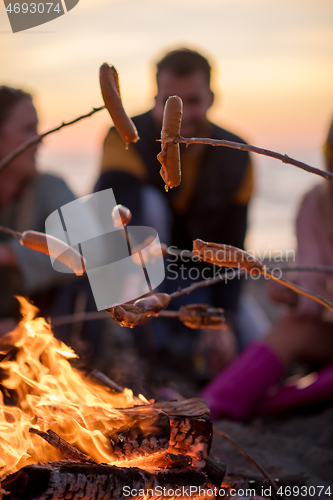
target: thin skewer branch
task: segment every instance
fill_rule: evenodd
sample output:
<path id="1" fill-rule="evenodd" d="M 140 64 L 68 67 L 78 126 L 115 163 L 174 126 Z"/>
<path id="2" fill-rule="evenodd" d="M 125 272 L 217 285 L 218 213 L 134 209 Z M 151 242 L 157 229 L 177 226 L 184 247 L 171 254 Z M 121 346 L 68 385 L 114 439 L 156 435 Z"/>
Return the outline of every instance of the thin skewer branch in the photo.
<path id="1" fill-rule="evenodd" d="M 266 277 L 275 281 L 299 294 L 311 299 L 319 303 L 329 310 L 333 311 L 333 304 L 329 301 L 317 294 L 311 292 L 289 281 L 279 277 L 275 276 L 273 272 L 267 268 L 263 268 L 261 274 Z M 185 294 L 188 294 L 197 289 L 203 287 L 209 286 L 219 282 L 224 279 L 231 279 L 245 274 L 245 271 L 240 270 L 236 270 L 236 275 L 234 270 L 229 270 L 227 272 L 210 279 L 204 280 L 193 284 L 188 287 L 184 288 L 170 294 L 171 300 Z"/>
<path id="2" fill-rule="evenodd" d="M 278 265 L 275 269 L 286 272 L 299 271 L 310 272 L 329 273 L 333 273 L 333 266 L 315 265 Z M 177 249 L 173 247 L 167 247 L 167 254 L 173 256 L 178 256 L 182 258 L 189 258 L 197 261 L 198 259 L 196 255 L 192 251 L 188 250 Z M 206 263 L 210 264 L 209 262 Z"/>
<path id="3" fill-rule="evenodd" d="M 261 465 L 235 442 L 229 435 L 213 427 L 213 432 L 221 437 L 231 444 L 233 446 L 244 456 L 259 470 L 273 488 L 276 493 L 278 492 L 278 488 L 275 482 Z M 280 496 L 279 498 L 285 498 L 281 496 Z"/>
<path id="4" fill-rule="evenodd" d="M 84 321 L 91 321 L 105 319 L 110 319 L 110 314 L 106 312 L 102 311 L 92 311 L 88 312 L 66 315 L 60 316 L 56 316 L 51 318 L 51 322 L 52 326 L 57 326 L 79 322 Z M 162 317 L 173 318 L 179 318 L 179 311 L 161 310 L 158 315 Z"/>
<path id="5" fill-rule="evenodd" d="M 4 226 L 0 226 L 0 232 L 2 232 L 10 235 L 14 237 L 21 237 L 22 235 L 22 233 L 14 230 L 10 228 Z"/>
<path id="6" fill-rule="evenodd" d="M 213 278 L 200 281 L 170 294 L 170 300 L 186 294 L 189 294 L 196 289 L 213 285 L 224 279 L 233 279 L 245 275 L 245 270 L 240 270 L 226 269 L 224 272 Z M 307 290 L 289 281 L 274 275 L 273 271 L 266 268 L 264 268 L 262 275 L 277 282 L 299 294 L 303 295 L 319 303 L 325 307 L 333 311 L 333 304 L 322 297 Z M 89 321 L 110 318 L 110 314 L 102 311 L 103 312 L 87 312 L 78 314 L 55 317 L 51 319 L 52 326 L 59 326 L 65 324 L 69 324 L 84 321 Z M 180 312 L 178 311 L 161 310 L 154 316 L 176 318 L 180 317 Z"/>
<path id="7" fill-rule="evenodd" d="M 288 265 L 284 266 L 279 266 L 275 268 L 279 270 L 287 272 L 290 271 L 301 271 L 310 272 L 329 273 L 333 273 L 333 266 L 313 265 L 293 265 L 291 266 Z M 197 261 L 197 256 L 195 256 L 193 252 L 189 250 L 185 250 L 177 249 L 171 247 L 167 249 L 167 254 L 174 256 L 177 256 L 196 259 Z M 10 228 L 4 226 L 0 226 L 0 231 L 15 237 L 21 237 L 22 233 L 14 230 Z"/>
<path id="8" fill-rule="evenodd" d="M 262 274 L 262 275 L 277 282 L 299 294 L 311 299 L 319 303 L 333 312 L 333 304 L 329 301 L 317 294 L 311 292 L 289 281 L 275 275 L 272 270 L 265 267 L 261 269 L 256 270 Z M 226 269 L 224 273 L 213 278 L 204 280 L 193 284 L 188 287 L 178 290 L 170 294 L 170 300 L 178 297 L 182 295 L 190 293 L 198 288 L 209 286 L 214 284 L 224 279 L 228 279 L 236 277 L 234 269 Z M 54 325 L 65 324 L 58 321 L 64 321 L 65 323 L 69 323 L 86 320 L 86 317 L 81 315 L 76 315 L 75 321 L 72 316 L 59 319 Z M 22 236 L 20 233 L 4 226 L 0 226 L 0 231 L 16 237 Z M 166 314 L 160 314 L 164 311 L 162 309 L 157 315 L 171 317 L 179 317 L 179 312 L 175 311 L 170 311 Z M 316 266 L 304 266 L 295 266 L 305 271 L 316 270 Z M 90 319 L 101 319 L 103 316 L 98 313 L 94 313 Z M 237 278 L 246 272 L 236 268 Z M 325 270 L 324 272 L 331 272 L 332 270 L 329 266 L 323 266 Z M 187 255 L 195 256 L 193 252 L 186 251 Z M 318 271 L 323 272 L 320 265 Z M 287 270 L 293 270 L 290 266 Z M 242 251 L 245 255 L 247 253 Z M 327 267 L 330 269 L 327 271 Z"/>
<path id="9" fill-rule="evenodd" d="M 284 163 L 293 165 L 306 171 L 320 176 L 330 181 L 333 181 L 333 173 L 327 172 L 320 169 L 316 168 L 294 159 L 285 154 L 285 155 L 269 150 L 250 145 L 235 142 L 226 140 L 221 140 L 206 138 L 186 138 L 179 136 L 174 141 L 174 143 L 180 143 L 188 145 L 193 144 L 203 144 L 215 146 L 223 146 L 244 151 L 252 152 L 277 159 Z"/>
<path id="10" fill-rule="evenodd" d="M 6 166 L 15 158 L 25 151 L 27 149 L 34 144 L 39 142 L 45 137 L 60 130 L 65 127 L 69 126 L 89 117 L 98 112 L 105 109 L 105 105 L 97 108 L 93 108 L 89 113 L 80 116 L 76 118 L 69 122 L 64 122 L 59 126 L 48 131 L 42 134 L 39 134 L 26 141 L 19 146 L 10 153 L 4 158 L 0 162 L 0 171 Z"/>
<path id="11" fill-rule="evenodd" d="M 333 304 L 329 301 L 317 294 L 310 292 L 302 287 L 282 278 L 275 276 L 273 272 L 266 268 L 261 271 L 263 276 L 267 277 L 275 281 L 297 293 L 313 300 L 318 303 L 322 305 L 333 312 Z"/>

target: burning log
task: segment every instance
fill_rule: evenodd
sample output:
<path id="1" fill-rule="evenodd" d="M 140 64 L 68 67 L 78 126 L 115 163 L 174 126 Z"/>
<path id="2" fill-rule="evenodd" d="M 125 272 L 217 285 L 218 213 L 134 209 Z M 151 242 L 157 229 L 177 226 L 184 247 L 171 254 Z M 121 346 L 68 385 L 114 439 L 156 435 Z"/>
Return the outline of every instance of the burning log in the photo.
<path id="1" fill-rule="evenodd" d="M 221 485 L 225 475 L 226 471 L 226 465 L 214 457 L 213 456 L 209 456 L 207 460 L 205 468 L 203 470 L 207 475 L 209 479 L 211 484 L 219 488 Z"/>
<path id="2" fill-rule="evenodd" d="M 171 428 L 170 431 L 169 452 L 187 455 L 192 456 L 192 465 L 196 467 L 204 467 L 211 447 L 213 429 L 209 410 L 203 398 L 192 398 L 187 400 L 159 403 L 155 403 L 153 408 L 162 409 L 169 415 Z"/>
<path id="3" fill-rule="evenodd" d="M 6 357 L 1 364 L 1 379 L 3 394 L 13 395 L 13 403 L 7 406 L 4 397 L 0 406 L 2 423 L 0 464 L 3 480 L 0 490 L 0 497 L 9 500 L 95 500 L 107 500 L 122 497 L 121 487 L 169 485 L 175 487 L 183 485 L 214 485 L 214 477 L 210 477 L 208 457 L 212 438 L 212 426 L 209 409 L 201 398 L 163 403 L 150 403 L 141 396 L 134 397 L 132 391 L 121 388 L 95 370 L 86 377 L 71 366 L 68 360 L 76 357 L 71 349 L 53 338 L 49 328 L 42 318 L 34 319 L 35 310 L 26 305 L 21 323 L 14 336 L 15 354 Z M 149 310 L 157 304 L 149 296 L 144 304 Z M 59 452 L 63 453 L 69 460 L 56 462 Z M 144 470 L 133 468 L 139 464 Z"/>
<path id="4" fill-rule="evenodd" d="M 44 439 L 52 446 L 61 452 L 65 456 L 69 459 L 76 461 L 76 462 L 97 464 L 97 462 L 92 458 L 76 449 L 66 441 L 59 436 L 53 431 L 49 429 L 47 432 L 44 432 L 34 428 L 30 428 L 28 432 L 38 435 Z"/>
<path id="5" fill-rule="evenodd" d="M 111 390 L 112 392 L 121 393 L 124 391 L 124 388 L 120 386 L 115 382 L 108 377 L 103 373 L 96 369 L 93 369 L 89 374 L 88 372 L 87 377 L 96 383 Z"/>
<path id="6" fill-rule="evenodd" d="M 120 460 L 126 460 L 141 456 L 147 456 L 164 450 L 168 451 L 169 456 L 165 458 L 166 462 L 173 462 L 169 455 L 178 456 L 176 463 L 180 456 L 188 457 L 188 464 L 200 468 L 204 467 L 209 454 L 212 438 L 212 424 L 208 407 L 202 398 L 193 398 L 188 400 L 158 403 L 118 410 L 125 418 L 126 424 L 116 431 L 103 433 L 110 439 L 113 450 Z"/>
<path id="7" fill-rule="evenodd" d="M 102 464 L 97 465 L 91 464 L 82 464 L 70 461 L 60 461 L 29 465 L 5 479 L 2 484 L 2 489 L 6 491 L 6 500 L 72 500 L 76 499 L 87 500 L 110 500 L 122 498 L 125 492 L 128 499 L 137 496 L 144 496 L 140 493 L 148 490 L 153 493 L 166 491 L 170 489 L 192 487 L 204 488 L 207 484 L 207 477 L 203 472 L 196 470 L 181 470 L 149 472 L 138 468 L 123 468 Z"/>
<path id="8" fill-rule="evenodd" d="M 107 430 L 104 434 L 110 441 L 114 454 L 121 460 L 131 460 L 140 456 L 145 456 L 166 450 L 169 446 L 170 432 L 170 424 L 168 415 L 162 411 L 157 411 L 148 407 L 145 406 L 119 410 L 125 416 L 124 424 L 116 432 Z"/>

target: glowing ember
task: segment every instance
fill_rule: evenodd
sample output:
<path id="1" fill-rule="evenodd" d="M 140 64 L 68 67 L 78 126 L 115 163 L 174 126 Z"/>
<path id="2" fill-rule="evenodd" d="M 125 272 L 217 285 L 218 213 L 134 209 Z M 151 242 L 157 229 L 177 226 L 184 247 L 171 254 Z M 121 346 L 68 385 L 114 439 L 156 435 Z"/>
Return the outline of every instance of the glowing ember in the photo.
<path id="1" fill-rule="evenodd" d="M 140 404 L 148 403 L 143 396 L 135 399 L 131 390 L 125 389 L 121 394 L 114 394 L 86 379 L 67 361 L 78 356 L 66 345 L 53 337 L 50 327 L 43 318 L 35 318 L 38 309 L 19 298 L 24 319 L 13 332 L 2 337 L 1 352 L 5 356 L 0 365 L 0 373 L 3 394 L 0 390 L 0 467 L 2 476 L 12 473 L 29 464 L 63 459 L 64 457 L 41 438 L 28 432 L 30 427 L 46 432 L 50 428 L 78 449 L 94 458 L 99 463 L 114 463 L 118 460 L 113 453 L 110 441 L 104 434 L 117 430 L 124 424 L 124 416 L 114 408 L 125 408 Z M 9 406 L 7 397 L 11 402 L 14 406 Z M 4 405 L 4 393 L 7 404 Z"/>

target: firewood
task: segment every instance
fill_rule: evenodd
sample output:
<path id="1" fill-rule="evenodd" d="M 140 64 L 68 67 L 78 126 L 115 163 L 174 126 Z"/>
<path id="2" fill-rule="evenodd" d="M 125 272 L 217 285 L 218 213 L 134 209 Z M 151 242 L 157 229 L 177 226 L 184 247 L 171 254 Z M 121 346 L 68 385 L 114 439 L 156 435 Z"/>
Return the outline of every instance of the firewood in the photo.
<path id="1" fill-rule="evenodd" d="M 164 470 L 153 473 L 137 468 L 119 468 L 114 466 L 103 464 L 96 465 L 92 464 L 82 464 L 70 461 L 58 461 L 29 465 L 5 479 L 2 484 L 2 488 L 7 492 L 6 500 L 115 500 L 123 497 L 125 492 L 130 492 L 126 497 L 130 499 L 139 495 L 139 491 L 148 490 L 158 491 L 157 487 L 161 488 L 172 489 L 190 486 L 195 486 L 204 488 L 207 484 L 207 479 L 205 474 L 197 470 Z M 132 490 L 137 490 L 137 495 L 131 494 Z"/>
<path id="2" fill-rule="evenodd" d="M 212 456 L 209 456 L 206 462 L 206 466 L 203 470 L 207 475 L 209 479 L 209 480 L 215 487 L 220 488 L 226 472 L 226 465 L 218 460 L 218 459 Z"/>
<path id="3" fill-rule="evenodd" d="M 109 388 L 112 392 L 122 393 L 125 390 L 115 382 L 108 377 L 103 373 L 96 369 L 94 369 L 89 373 L 87 374 L 88 378 L 99 385 Z"/>
<path id="4" fill-rule="evenodd" d="M 192 456 L 192 465 L 195 467 L 204 467 L 210 451 L 212 440 L 213 429 L 209 410 L 203 398 L 193 398 L 185 400 L 159 403 L 154 404 L 154 409 L 162 409 L 169 415 L 170 421 L 170 438 L 168 452 L 173 453 Z"/>
<path id="5" fill-rule="evenodd" d="M 107 431 L 103 434 L 109 438 L 114 454 L 121 460 L 131 459 L 156 453 L 167 449 L 169 445 L 170 433 L 170 423 L 168 415 L 164 412 L 160 410 L 156 410 L 150 405 L 118 410 L 124 417 L 124 424 L 115 431 Z"/>
<path id="6" fill-rule="evenodd" d="M 28 432 L 38 435 L 44 439 L 52 446 L 63 454 L 67 458 L 73 460 L 77 462 L 86 463 L 91 463 L 95 464 L 97 463 L 93 458 L 78 450 L 65 440 L 56 433 L 50 429 L 46 432 L 44 432 L 34 428 L 30 428 Z"/>
<path id="7" fill-rule="evenodd" d="M 150 460 L 153 465 L 157 468 L 172 469 L 184 469 L 192 467 L 192 457 L 186 455 L 176 454 L 170 453 L 168 452 L 157 458 L 155 456 L 148 458 L 148 464 Z"/>
<path id="8" fill-rule="evenodd" d="M 165 450 L 170 454 L 187 456 L 191 458 L 191 465 L 195 467 L 205 467 L 212 441 L 212 424 L 208 407 L 203 398 L 193 398 L 188 400 L 158 403 L 118 410 L 125 418 L 124 426 L 119 429 L 104 433 L 110 440 L 114 452 L 120 460 L 132 459 L 138 456 L 147 456 Z M 147 422 L 151 427 L 151 431 L 147 433 Z"/>

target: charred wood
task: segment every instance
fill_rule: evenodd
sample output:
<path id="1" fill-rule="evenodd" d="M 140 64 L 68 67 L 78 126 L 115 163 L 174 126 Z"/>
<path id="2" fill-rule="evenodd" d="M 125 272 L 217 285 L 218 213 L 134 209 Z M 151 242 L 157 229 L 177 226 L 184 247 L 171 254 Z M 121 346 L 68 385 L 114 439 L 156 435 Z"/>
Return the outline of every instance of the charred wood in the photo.
<path id="1" fill-rule="evenodd" d="M 208 458 L 212 440 L 212 424 L 208 407 L 202 398 L 194 398 L 187 400 L 158 403 L 119 410 L 126 418 L 126 424 L 115 432 L 109 432 L 105 434 L 110 440 L 114 452 L 120 460 L 130 459 L 140 456 L 145 456 L 168 449 L 169 454 L 187 456 L 191 458 L 191 465 L 195 467 L 204 467 Z"/>
<path id="2" fill-rule="evenodd" d="M 205 474 L 197 470 L 186 470 L 158 471 L 154 473 L 135 468 L 119 468 L 114 466 L 101 464 L 97 465 L 91 464 L 82 464 L 70 461 L 59 461 L 40 464 L 29 465 L 23 468 L 3 481 L 2 488 L 7 492 L 5 500 L 112 500 L 126 498 L 130 499 L 134 496 L 139 496 L 139 491 L 154 490 L 158 487 L 168 489 L 178 487 L 195 486 L 204 488 L 208 482 Z M 137 495 L 125 495 L 126 491 L 131 492 L 136 491 Z"/>
<path id="3" fill-rule="evenodd" d="M 167 449 L 169 444 L 170 434 L 170 423 L 168 415 L 162 411 L 145 406 L 119 410 L 125 418 L 124 424 L 115 431 L 106 431 L 104 435 L 109 438 L 113 451 L 119 460 L 131 459 L 156 453 Z"/>
<path id="4" fill-rule="evenodd" d="M 91 380 L 101 386 L 109 388 L 112 392 L 119 393 L 121 393 L 125 390 L 115 382 L 108 377 L 103 373 L 96 369 L 94 369 L 87 375 Z"/>
<path id="5" fill-rule="evenodd" d="M 212 483 L 215 487 L 220 488 L 222 482 L 225 476 L 226 470 L 226 465 L 218 460 L 218 459 L 212 456 L 209 456 L 206 462 L 206 466 L 203 470 L 206 474 L 208 478 L 210 483 Z"/>
<path id="6" fill-rule="evenodd" d="M 154 408 L 162 408 L 168 415 L 170 419 L 170 438 L 168 452 L 173 453 L 192 456 L 192 465 L 195 467 L 204 467 L 210 451 L 212 439 L 213 428 L 209 410 L 203 398 L 194 398 L 185 400 L 171 402 L 155 403 Z"/>
<path id="7" fill-rule="evenodd" d="M 50 429 L 46 432 L 44 432 L 34 428 L 30 428 L 28 432 L 38 435 L 48 442 L 52 446 L 63 454 L 67 459 L 73 460 L 77 462 L 88 463 L 97 463 L 93 458 L 78 450 L 60 436 Z"/>

